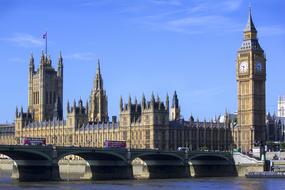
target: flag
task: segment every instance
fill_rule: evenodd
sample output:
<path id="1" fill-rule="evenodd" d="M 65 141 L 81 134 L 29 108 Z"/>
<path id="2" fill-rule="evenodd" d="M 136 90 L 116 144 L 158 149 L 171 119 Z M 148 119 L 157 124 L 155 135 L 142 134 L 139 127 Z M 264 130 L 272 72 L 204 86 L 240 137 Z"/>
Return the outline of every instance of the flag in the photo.
<path id="1" fill-rule="evenodd" d="M 47 33 L 46 31 L 43 35 L 43 39 L 46 39 L 47 37 Z"/>

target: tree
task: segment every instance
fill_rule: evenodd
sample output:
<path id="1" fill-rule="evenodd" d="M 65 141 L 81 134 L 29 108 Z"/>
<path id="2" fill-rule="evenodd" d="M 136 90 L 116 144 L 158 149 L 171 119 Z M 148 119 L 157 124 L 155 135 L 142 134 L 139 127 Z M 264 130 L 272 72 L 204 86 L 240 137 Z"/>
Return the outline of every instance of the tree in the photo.
<path id="1" fill-rule="evenodd" d="M 280 150 L 285 150 L 285 142 L 280 142 Z"/>

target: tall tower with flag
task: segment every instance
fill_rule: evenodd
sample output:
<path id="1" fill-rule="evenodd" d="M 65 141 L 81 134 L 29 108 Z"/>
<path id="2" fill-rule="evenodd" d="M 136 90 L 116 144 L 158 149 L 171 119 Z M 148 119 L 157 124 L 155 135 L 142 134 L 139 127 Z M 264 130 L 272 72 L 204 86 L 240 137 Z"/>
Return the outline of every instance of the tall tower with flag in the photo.
<path id="1" fill-rule="evenodd" d="M 52 67 L 52 63 L 51 58 L 42 53 L 39 68 L 35 71 L 34 57 L 31 55 L 29 67 L 28 104 L 28 108 L 29 112 L 34 114 L 34 121 L 45 121 L 55 119 L 61 120 L 63 116 L 62 104 L 63 100 L 63 60 L 61 52 L 58 61 L 58 66 L 57 71 Z"/>
<path id="2" fill-rule="evenodd" d="M 244 31 L 244 35 L 242 44 L 237 54 L 236 67 L 236 74 L 238 94 L 238 126 L 235 132 L 236 136 L 235 140 L 235 144 L 244 152 L 248 152 L 255 146 L 260 146 L 264 145 L 265 137 L 265 92 L 266 70 L 266 61 L 265 54 L 259 43 L 257 36 L 257 31 L 253 22 L 251 11 L 250 7 L 249 12 L 248 20 Z"/>

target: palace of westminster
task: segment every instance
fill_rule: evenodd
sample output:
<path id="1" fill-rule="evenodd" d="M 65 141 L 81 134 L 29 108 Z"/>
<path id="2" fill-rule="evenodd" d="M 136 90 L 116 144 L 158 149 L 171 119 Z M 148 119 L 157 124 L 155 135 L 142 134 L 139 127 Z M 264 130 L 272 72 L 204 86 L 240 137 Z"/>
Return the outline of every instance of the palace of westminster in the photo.
<path id="1" fill-rule="evenodd" d="M 171 103 L 167 94 L 165 102 L 152 94 L 148 101 L 143 94 L 140 102 L 129 97 L 127 101 L 120 98 L 119 108 L 120 112 L 118 120 L 114 115 L 109 121 L 107 94 L 103 84 L 103 80 L 100 68 L 100 64 L 98 60 L 96 75 L 90 97 L 85 106 L 81 99 L 77 102 L 68 102 L 66 107 L 67 113 L 67 119 L 63 120 L 63 57 L 59 55 L 57 71 L 53 68 L 51 59 L 42 53 L 39 68 L 35 69 L 34 59 L 31 55 L 29 66 L 28 99 L 28 108 L 25 113 L 22 108 L 16 110 L 16 118 L 13 133 L 0 134 L 0 144 L 20 144 L 20 137 L 41 137 L 46 138 L 47 144 L 62 146 L 103 147 L 104 140 L 126 140 L 128 148 L 171 150 L 175 150 L 179 147 L 188 147 L 192 150 L 198 150 L 202 148 L 210 150 L 229 150 L 236 146 L 244 152 L 248 152 L 257 144 L 263 144 L 266 140 L 265 84 L 266 76 L 266 60 L 264 52 L 258 43 L 257 31 L 253 23 L 250 11 L 244 33 L 243 42 L 237 54 L 236 65 L 236 73 L 238 92 L 238 111 L 236 117 L 231 117 L 232 114 L 226 113 L 223 120 L 202 121 L 196 120 L 191 116 L 189 120 L 181 119 L 179 100 L 175 91 Z"/>

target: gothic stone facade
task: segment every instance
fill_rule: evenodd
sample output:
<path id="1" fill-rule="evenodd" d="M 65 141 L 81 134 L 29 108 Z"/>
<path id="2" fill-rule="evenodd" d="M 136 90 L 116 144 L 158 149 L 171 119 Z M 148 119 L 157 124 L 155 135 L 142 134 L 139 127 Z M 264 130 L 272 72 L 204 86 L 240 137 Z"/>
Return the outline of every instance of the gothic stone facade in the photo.
<path id="1" fill-rule="evenodd" d="M 64 146 L 80 146 L 103 147 L 105 140 L 126 140 L 128 148 L 135 148 L 152 149 L 157 148 L 163 150 L 175 150 L 179 147 L 189 147 L 194 150 L 204 147 L 208 149 L 225 149 L 229 148 L 231 142 L 230 137 L 230 130 L 225 123 L 184 121 L 180 116 L 180 107 L 176 91 L 174 94 L 171 107 L 169 107 L 169 98 L 167 94 L 165 101 L 161 101 L 159 97 L 155 98 L 153 94 L 148 102 L 143 94 L 140 104 L 136 99 L 133 103 L 130 96 L 127 102 L 124 105 L 122 97 L 120 100 L 120 110 L 119 121 L 113 116 L 110 123 L 107 109 L 108 105 L 107 96 L 103 86 L 103 81 L 100 68 L 100 64 L 98 60 L 96 75 L 90 97 L 84 106 L 81 99 L 77 104 L 74 100 L 71 106 L 69 102 L 67 104 L 67 116 L 66 120 L 61 120 L 62 108 L 62 92 L 63 60 L 60 54 L 57 73 L 52 67 L 51 60 L 44 55 L 42 55 L 40 66 L 37 72 L 34 71 L 34 57 L 30 58 L 30 77 L 33 81 L 29 83 L 29 106 L 27 112 L 23 112 L 23 108 L 16 110 L 15 135 L 8 137 L 4 135 L 0 137 L 0 144 L 20 144 L 20 137 L 41 137 L 46 138 L 48 144 Z M 46 88 L 39 91 L 39 84 L 43 84 Z M 40 75 L 49 76 L 49 77 L 39 77 Z M 42 108 L 46 110 L 41 113 Z M 42 81 L 37 79 L 42 78 Z"/>
<path id="2" fill-rule="evenodd" d="M 136 99 L 132 104 L 131 96 L 125 104 L 121 97 L 119 109 L 120 109 L 119 122 L 113 115 L 111 123 L 109 120 L 108 113 L 108 102 L 106 92 L 103 86 L 103 81 L 100 69 L 100 65 L 98 61 L 96 75 L 90 97 L 85 106 L 81 99 L 77 104 L 74 100 L 73 105 L 67 104 L 67 116 L 66 121 L 62 119 L 62 102 L 63 60 L 61 54 L 58 63 L 58 69 L 56 72 L 52 67 L 51 60 L 46 55 L 42 55 L 39 69 L 35 73 L 34 68 L 34 60 L 31 56 L 29 71 L 29 103 L 27 113 L 22 110 L 16 112 L 15 135 L 9 143 L 15 143 L 19 143 L 19 137 L 42 137 L 46 138 L 48 144 L 72 146 L 87 146 L 102 147 L 105 140 L 125 140 L 129 148 L 158 148 L 164 150 L 175 150 L 179 147 L 188 147 L 193 150 L 201 149 L 224 150 L 231 149 L 233 145 L 242 148 L 242 152 L 247 152 L 253 147 L 254 143 L 259 143 L 264 142 L 265 112 L 265 92 L 266 60 L 263 51 L 258 43 L 257 32 L 255 28 L 250 13 L 249 18 L 244 34 L 244 40 L 242 46 L 238 52 L 237 63 L 236 61 L 238 92 L 238 113 L 237 126 L 233 125 L 228 116 L 222 124 L 217 120 L 209 122 L 204 121 L 200 122 L 190 117 L 189 121 L 180 118 L 180 107 L 176 91 L 174 94 L 171 107 L 169 107 L 169 97 L 167 96 L 165 101 L 161 101 L 160 97 L 155 98 L 153 94 L 148 102 L 143 94 L 140 104 Z M 9 142 L 0 136 L 0 143 L 7 143 Z"/>

